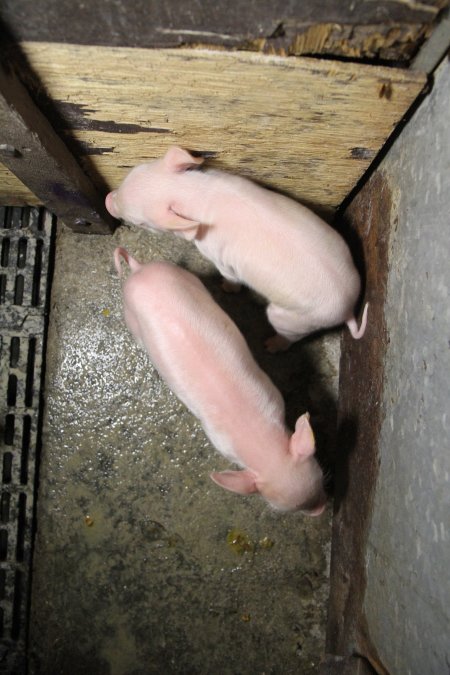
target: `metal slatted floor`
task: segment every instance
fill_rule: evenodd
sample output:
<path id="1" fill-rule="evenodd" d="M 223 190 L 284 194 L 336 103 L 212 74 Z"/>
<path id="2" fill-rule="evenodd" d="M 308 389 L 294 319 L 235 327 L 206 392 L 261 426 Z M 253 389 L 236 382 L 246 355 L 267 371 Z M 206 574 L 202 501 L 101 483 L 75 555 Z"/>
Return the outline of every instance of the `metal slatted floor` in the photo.
<path id="1" fill-rule="evenodd" d="M 45 348 L 46 318 L 48 303 L 49 274 L 54 225 L 54 217 L 44 209 L 7 207 L 0 207 L 0 462 L 1 495 L 0 500 L 0 672 L 20 675 L 26 671 L 26 657 L 27 621 L 30 584 L 36 478 L 42 401 L 41 389 Z"/>

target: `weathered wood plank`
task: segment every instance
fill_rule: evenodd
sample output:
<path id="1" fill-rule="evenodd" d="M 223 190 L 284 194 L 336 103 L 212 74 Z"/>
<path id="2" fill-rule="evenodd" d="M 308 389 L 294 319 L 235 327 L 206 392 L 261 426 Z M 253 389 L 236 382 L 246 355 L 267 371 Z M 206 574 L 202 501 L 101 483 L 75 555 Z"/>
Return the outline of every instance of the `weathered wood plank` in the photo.
<path id="1" fill-rule="evenodd" d="M 12 173 L 5 166 L 0 164 L 0 206 L 20 206 L 24 205 L 37 206 L 42 204 L 42 200 L 37 197 Z"/>
<path id="2" fill-rule="evenodd" d="M 170 144 L 176 143 L 213 155 L 211 164 L 243 174 L 291 194 L 311 205 L 334 209 L 352 189 L 424 85 L 424 75 L 395 69 L 302 58 L 285 58 L 242 52 L 213 52 L 205 50 L 149 50 L 35 43 L 26 43 L 21 46 L 61 118 L 52 122 L 59 133 L 65 131 L 68 141 L 78 147 L 81 161 L 88 174 L 98 174 L 111 187 L 117 186 L 132 165 L 160 156 Z"/>
<path id="3" fill-rule="evenodd" d="M 52 211 L 76 231 L 110 232 L 114 222 L 105 210 L 102 198 L 42 113 L 33 102 L 29 94 L 10 66 L 3 59 L 0 63 L 0 161 Z"/>

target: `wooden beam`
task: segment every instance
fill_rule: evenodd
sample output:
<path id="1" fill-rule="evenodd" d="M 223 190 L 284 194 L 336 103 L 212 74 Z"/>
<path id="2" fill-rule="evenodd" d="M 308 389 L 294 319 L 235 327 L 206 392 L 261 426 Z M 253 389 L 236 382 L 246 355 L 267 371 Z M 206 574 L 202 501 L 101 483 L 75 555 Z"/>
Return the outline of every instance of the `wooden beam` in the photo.
<path id="1" fill-rule="evenodd" d="M 75 231 L 100 234 L 109 233 L 114 229 L 115 222 L 106 211 L 102 198 L 48 121 L 34 103 L 29 94 L 13 70 L 5 60 L 0 60 L 0 161 L 28 188 L 34 193 L 44 205 Z"/>
<path id="2" fill-rule="evenodd" d="M 230 0 L 219 2 L 191 0 L 100 0 L 80 3 L 77 9 L 77 20 L 73 22 L 73 0 L 2 0 L 2 19 L 18 41 L 34 40 L 78 44 L 149 48 L 164 48 L 203 44 L 222 46 L 233 49 L 249 49 L 280 53 L 341 55 L 354 58 L 372 58 L 407 62 L 417 49 L 448 0 L 428 0 L 420 2 L 401 0 L 303 0 L 299 2 L 287 2 L 283 0 Z"/>

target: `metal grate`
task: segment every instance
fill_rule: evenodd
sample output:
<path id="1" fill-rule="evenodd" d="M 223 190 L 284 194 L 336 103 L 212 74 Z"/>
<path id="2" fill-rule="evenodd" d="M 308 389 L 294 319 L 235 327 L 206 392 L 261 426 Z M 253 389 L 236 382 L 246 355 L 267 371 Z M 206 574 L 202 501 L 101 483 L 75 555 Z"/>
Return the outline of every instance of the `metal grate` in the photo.
<path id="1" fill-rule="evenodd" d="M 0 454 L 1 493 L 0 498 L 0 672 L 19 675 L 26 671 L 26 641 L 34 515 L 34 494 L 36 479 L 36 457 L 38 448 L 41 411 L 41 384 L 45 334 L 49 264 L 54 225 L 53 216 L 43 209 L 29 208 L 0 207 Z"/>

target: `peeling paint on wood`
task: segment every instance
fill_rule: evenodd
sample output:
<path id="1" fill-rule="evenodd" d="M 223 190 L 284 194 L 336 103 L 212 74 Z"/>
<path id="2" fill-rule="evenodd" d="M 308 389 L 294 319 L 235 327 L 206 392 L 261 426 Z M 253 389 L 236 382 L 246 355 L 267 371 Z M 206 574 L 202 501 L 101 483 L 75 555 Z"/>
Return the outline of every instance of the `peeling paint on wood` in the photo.
<path id="1" fill-rule="evenodd" d="M 88 108 L 82 103 L 78 104 L 68 101 L 59 101 L 57 100 L 52 102 L 66 129 L 78 130 L 97 131 L 109 133 L 122 133 L 126 134 L 149 133 L 171 133 L 172 129 L 164 128 L 154 127 L 124 122 L 118 122 L 111 120 L 100 120 L 88 115 L 95 115 L 96 110 Z"/>
<path id="2" fill-rule="evenodd" d="M 298 55 L 309 54 L 326 54 L 357 59 L 376 59 L 386 61 L 392 60 L 399 61 L 407 61 L 414 55 L 422 41 L 428 36 L 431 30 L 431 24 L 402 24 L 392 25 L 391 23 L 353 26 L 349 24 L 332 24 L 328 23 L 310 26 L 303 32 L 295 35 L 287 50 L 288 54 Z"/>
<path id="3" fill-rule="evenodd" d="M 21 45 L 48 98 L 49 106 L 43 108 L 53 126 L 65 139 L 89 176 L 111 188 L 118 185 L 126 173 L 125 168 L 161 156 L 170 144 L 179 144 L 211 157 L 210 165 L 244 175 L 299 198 L 308 205 L 330 211 L 337 207 L 354 186 L 397 123 L 403 116 L 425 83 L 424 75 L 395 69 L 305 58 L 283 58 L 245 52 L 217 52 L 194 50 L 149 50 L 35 43 Z M 391 98 L 380 97 L 380 89 L 389 82 Z M 0 199 L 6 199 L 5 188 L 0 188 Z"/>
<path id="4" fill-rule="evenodd" d="M 355 147 L 351 149 L 351 156 L 356 159 L 371 159 L 375 156 L 374 155 L 373 151 L 367 148 L 361 147 Z"/>

